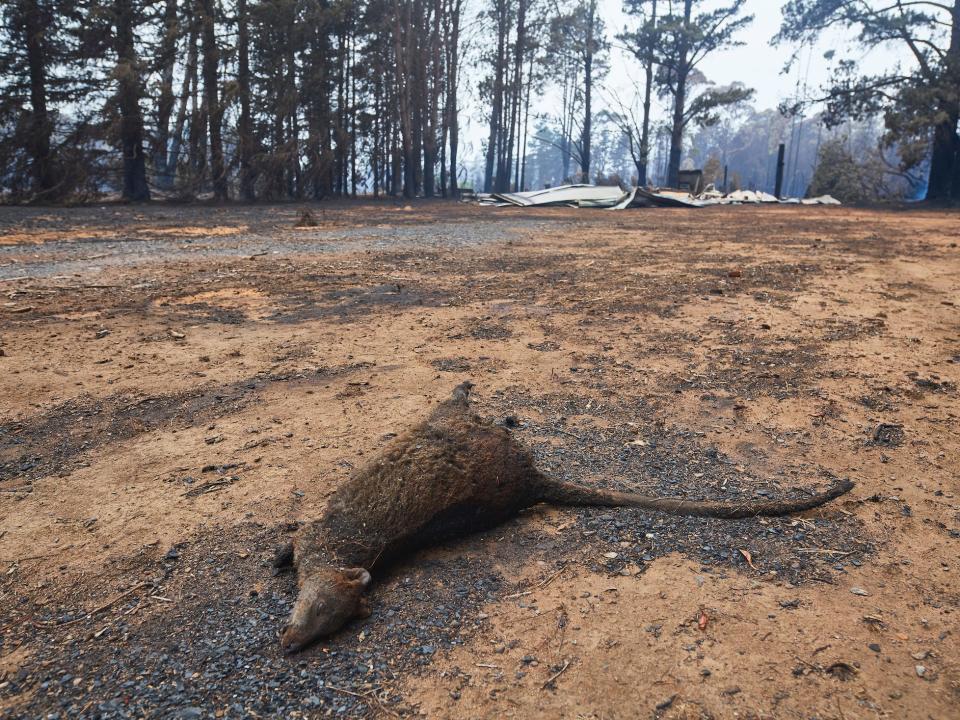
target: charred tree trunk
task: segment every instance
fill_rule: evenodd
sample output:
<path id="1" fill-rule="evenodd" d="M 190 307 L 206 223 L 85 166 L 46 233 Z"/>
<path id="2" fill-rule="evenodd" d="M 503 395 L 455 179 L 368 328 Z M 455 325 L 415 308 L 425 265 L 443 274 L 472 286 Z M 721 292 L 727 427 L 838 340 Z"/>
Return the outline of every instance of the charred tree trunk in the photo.
<path id="1" fill-rule="evenodd" d="M 175 102 L 173 86 L 177 42 L 180 35 L 176 0 L 166 0 L 163 21 L 163 32 L 158 53 L 158 64 L 161 69 L 160 74 L 159 96 L 157 104 L 157 132 L 152 159 L 157 185 L 165 191 L 173 187 L 174 176 L 170 169 L 168 157 L 170 138 L 170 130 L 169 125 Z"/>
<path id="2" fill-rule="evenodd" d="M 237 91 L 240 107 L 238 123 L 238 143 L 240 196 L 244 201 L 251 202 L 256 199 L 254 174 L 252 161 L 254 146 L 251 112 L 250 81 L 249 48 L 249 19 L 246 0 L 237 0 Z"/>
<path id="3" fill-rule="evenodd" d="M 430 63 L 430 73 L 425 78 L 429 77 L 429 83 L 423 98 L 427 105 L 425 109 L 426 123 L 424 138 L 424 175 L 423 179 L 424 195 L 428 197 L 434 197 L 436 186 L 435 172 L 438 159 L 438 120 L 440 97 L 442 88 L 441 83 L 440 24 L 442 13 L 442 0 L 434 0 L 432 8 L 432 22 L 429 47 Z"/>
<path id="4" fill-rule="evenodd" d="M 46 23 L 39 4 L 35 1 L 23 3 L 23 19 L 26 36 L 26 51 L 29 75 L 31 111 L 29 120 L 30 130 L 27 150 L 31 158 L 35 197 L 41 200 L 55 188 L 56 180 L 51 152 L 50 142 L 52 127 L 47 107 L 48 84 L 46 55 L 42 40 Z"/>
<path id="5" fill-rule="evenodd" d="M 595 50 L 594 33 L 596 6 L 596 0 L 590 0 L 586 28 L 586 35 L 584 51 L 584 117 L 581 135 L 581 173 L 583 182 L 590 182 L 591 161 L 592 108 L 593 62 Z"/>
<path id="6" fill-rule="evenodd" d="M 484 179 L 484 191 L 489 192 L 493 191 L 494 168 L 498 153 L 499 139 L 502 133 L 502 120 L 504 93 L 504 75 L 506 59 L 506 38 L 508 29 L 506 0 L 496 0 L 497 22 L 497 30 L 498 34 L 495 64 L 492 102 Z"/>
<path id="7" fill-rule="evenodd" d="M 114 6 L 116 29 L 115 42 L 116 46 L 118 90 L 117 101 L 120 112 L 120 141 L 123 158 L 123 173 L 122 198 L 128 201 L 145 201 L 150 199 L 150 193 L 146 178 L 146 166 L 143 145 L 143 123 L 140 105 L 141 87 L 140 69 L 136 53 L 134 37 L 136 14 L 131 0 L 115 0 Z"/>
<path id="8" fill-rule="evenodd" d="M 222 139 L 222 123 L 223 111 L 219 99 L 218 85 L 219 53 L 216 40 L 214 6 L 213 0 L 201 0 L 200 16 L 203 38 L 203 71 L 204 93 L 207 109 L 209 147 L 210 153 L 210 166 L 215 201 L 225 201 L 229 195 L 224 161 Z"/>
<path id="9" fill-rule="evenodd" d="M 206 100 L 202 98 L 200 91 L 200 45 L 201 22 L 199 17 L 195 18 L 197 34 L 195 53 L 196 59 L 190 70 L 190 100 L 191 106 L 188 133 L 188 141 L 189 190 L 191 195 L 197 194 L 201 189 L 206 176 L 207 116 Z"/>
<path id="10" fill-rule="evenodd" d="M 299 140 L 299 96 L 296 80 L 296 63 L 294 51 L 297 39 L 293 36 L 296 31 L 296 17 L 290 16 L 286 34 L 285 73 L 284 82 L 285 86 L 284 99 L 287 138 L 287 196 L 294 198 L 302 198 Z"/>
<path id="11" fill-rule="evenodd" d="M 452 0 L 451 12 L 449 21 L 451 30 L 450 43 L 450 58 L 447 69 L 447 106 L 449 133 L 449 159 L 450 175 L 449 184 L 451 196 L 456 197 L 458 193 L 458 171 L 457 167 L 458 159 L 459 130 L 457 100 L 458 90 L 459 50 L 460 21 L 462 0 Z"/>
<path id="12" fill-rule="evenodd" d="M 932 155 L 926 199 L 935 201 L 946 200 L 960 200 L 960 138 L 958 124 L 960 120 L 960 0 L 953 0 L 951 39 L 944 62 L 947 79 L 946 86 L 953 88 L 953 92 L 940 99 L 940 122 L 934 127 Z"/>
<path id="13" fill-rule="evenodd" d="M 519 142 L 519 127 L 520 123 L 523 92 L 522 84 L 523 76 L 523 60 L 526 49 L 526 0 L 519 0 L 518 6 L 516 42 L 514 48 L 514 69 L 511 93 L 510 120 L 506 155 L 503 168 L 500 174 L 500 185 L 505 190 L 509 190 L 511 175 L 515 177 L 515 182 L 519 182 L 519 167 L 514 164 L 514 152 Z M 514 190 L 519 189 L 514 186 Z"/>
<path id="14" fill-rule="evenodd" d="M 653 71 L 654 65 L 654 56 L 652 44 L 647 46 L 647 55 L 644 62 L 645 84 L 642 125 L 639 152 L 639 160 L 636 164 L 638 173 L 637 185 L 644 188 L 648 183 L 648 167 L 650 151 L 650 130 L 651 98 L 654 75 Z M 652 0 L 651 21 L 652 29 L 655 29 L 657 21 L 657 0 Z"/>
<path id="15" fill-rule="evenodd" d="M 416 75 L 410 71 L 409 65 L 412 59 L 409 46 L 414 40 L 411 36 L 413 32 L 410 3 L 405 2 L 402 8 L 399 0 L 394 0 L 394 46 L 399 136 L 398 151 L 395 155 L 394 180 L 396 189 L 402 185 L 402 191 L 405 197 L 410 198 L 416 196 L 417 173 L 416 169 L 413 101 L 417 80 Z"/>
<path id="16" fill-rule="evenodd" d="M 532 53 L 529 58 L 528 79 L 526 90 L 526 95 L 524 103 L 523 138 L 523 142 L 521 150 L 521 164 L 519 186 L 518 191 L 526 191 L 526 174 L 527 152 L 528 126 L 530 111 L 531 94 L 533 82 L 533 67 L 534 57 Z"/>
<path id="17" fill-rule="evenodd" d="M 684 127 L 684 117 L 686 98 L 686 86 L 689 74 L 688 59 L 688 43 L 687 39 L 690 24 L 693 0 L 684 0 L 684 26 L 680 44 L 678 49 L 676 86 L 671 131 L 667 182 L 670 187 L 677 187 L 679 183 L 678 178 L 682 152 L 682 146 Z"/>
<path id="18" fill-rule="evenodd" d="M 165 176 L 169 177 L 172 183 L 176 178 L 176 174 L 186 121 L 191 85 L 196 78 L 198 56 L 196 24 L 191 19 L 188 41 L 188 54 L 180 97 L 179 106 L 169 153 L 166 160 Z"/>

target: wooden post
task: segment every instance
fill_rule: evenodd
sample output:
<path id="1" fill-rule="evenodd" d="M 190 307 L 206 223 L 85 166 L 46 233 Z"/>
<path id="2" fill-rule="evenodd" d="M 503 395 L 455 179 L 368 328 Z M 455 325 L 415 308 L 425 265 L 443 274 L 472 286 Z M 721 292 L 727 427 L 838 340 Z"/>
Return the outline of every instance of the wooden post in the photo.
<path id="1" fill-rule="evenodd" d="M 785 161 L 785 144 L 781 143 L 779 146 L 777 163 L 775 189 L 775 195 L 779 200 L 781 197 Z"/>

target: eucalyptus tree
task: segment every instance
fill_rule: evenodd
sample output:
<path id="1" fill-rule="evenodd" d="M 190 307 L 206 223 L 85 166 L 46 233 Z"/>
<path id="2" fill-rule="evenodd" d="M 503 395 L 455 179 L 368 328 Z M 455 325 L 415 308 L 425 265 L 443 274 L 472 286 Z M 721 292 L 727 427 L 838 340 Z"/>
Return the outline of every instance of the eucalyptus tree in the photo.
<path id="1" fill-rule="evenodd" d="M 853 33 L 850 44 L 860 50 L 867 50 L 878 45 L 893 45 L 904 49 L 911 62 L 879 73 L 873 66 L 843 54 L 829 53 L 836 61 L 832 80 L 814 100 L 825 103 L 824 119 L 828 126 L 836 126 L 849 119 L 860 120 L 877 113 L 883 113 L 886 126 L 883 142 L 889 147 L 896 147 L 904 170 L 918 168 L 929 158 L 929 178 L 926 197 L 931 200 L 960 200 L 960 24 L 960 0 L 792 0 L 784 6 L 782 26 L 775 40 L 781 43 L 810 43 L 833 29 Z"/>

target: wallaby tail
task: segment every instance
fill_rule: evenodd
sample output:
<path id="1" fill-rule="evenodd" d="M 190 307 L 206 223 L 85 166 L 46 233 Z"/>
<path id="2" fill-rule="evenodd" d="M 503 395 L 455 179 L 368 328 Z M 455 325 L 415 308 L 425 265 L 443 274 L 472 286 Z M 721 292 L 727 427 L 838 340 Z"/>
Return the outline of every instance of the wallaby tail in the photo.
<path id="1" fill-rule="evenodd" d="M 540 498 L 543 502 L 560 505 L 620 507 L 624 506 L 645 508 L 675 515 L 712 517 L 726 519 L 735 519 L 759 516 L 780 516 L 805 511 L 822 505 L 850 491 L 855 486 L 851 480 L 841 480 L 825 491 L 807 498 L 761 501 L 747 500 L 730 502 L 693 500 L 670 497 L 660 497 L 588 488 L 570 483 L 545 480 L 541 489 Z"/>

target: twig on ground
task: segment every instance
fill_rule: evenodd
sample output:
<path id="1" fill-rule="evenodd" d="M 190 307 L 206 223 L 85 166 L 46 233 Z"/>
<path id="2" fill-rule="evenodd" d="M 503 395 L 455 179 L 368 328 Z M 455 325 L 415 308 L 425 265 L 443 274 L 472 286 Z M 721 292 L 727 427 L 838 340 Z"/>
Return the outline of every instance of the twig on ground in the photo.
<path id="1" fill-rule="evenodd" d="M 231 485 L 237 481 L 235 477 L 225 478 L 225 479 L 208 482 L 197 487 L 193 488 L 182 494 L 182 497 L 194 497 L 209 493 Z"/>
<path id="2" fill-rule="evenodd" d="M 540 589 L 544 588 L 560 575 L 563 571 L 567 569 L 568 566 L 565 562 L 560 568 L 550 576 L 536 586 Z"/>
<path id="3" fill-rule="evenodd" d="M 376 694 L 375 690 L 371 689 L 364 693 L 358 693 L 341 687 L 330 685 L 325 686 L 331 690 L 355 697 L 369 703 L 371 699 L 375 702 L 377 707 L 383 712 L 393 717 L 400 717 L 399 713 L 385 706 Z"/>
<path id="4" fill-rule="evenodd" d="M 146 586 L 153 585 L 150 582 L 142 581 L 137 583 L 129 589 L 106 603 L 88 612 L 83 616 L 63 623 L 57 624 L 56 627 L 63 627 L 90 619 L 94 615 L 108 609 L 121 600 L 129 596 L 138 590 Z"/>
<path id="5" fill-rule="evenodd" d="M 565 662 L 562 668 L 548 679 L 541 687 L 541 690 L 545 689 L 554 682 L 568 669 L 570 665 L 570 661 L 565 661 Z"/>

